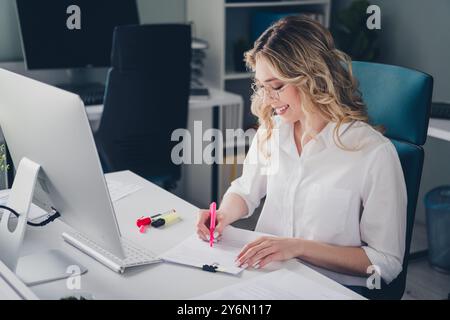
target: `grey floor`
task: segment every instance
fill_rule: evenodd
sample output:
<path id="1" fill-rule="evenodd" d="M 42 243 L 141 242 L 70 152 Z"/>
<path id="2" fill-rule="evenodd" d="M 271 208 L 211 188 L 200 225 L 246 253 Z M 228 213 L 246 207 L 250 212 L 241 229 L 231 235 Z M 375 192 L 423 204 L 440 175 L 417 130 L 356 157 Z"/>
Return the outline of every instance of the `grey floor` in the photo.
<path id="1" fill-rule="evenodd" d="M 403 298 L 405 300 L 436 300 L 448 299 L 448 295 L 450 294 L 450 274 L 445 274 L 437 271 L 431 268 L 426 257 L 409 262 L 406 289 Z M 411 252 L 415 252 L 427 249 L 426 227 L 422 224 L 416 223 L 414 230 L 411 246 Z M 254 230 L 259 214 L 259 210 L 251 217 L 247 219 L 243 219 L 233 224 L 236 228 L 237 227 L 249 230 Z"/>
<path id="2" fill-rule="evenodd" d="M 442 273 L 435 270 L 430 266 L 426 257 L 409 262 L 408 268 L 407 283 L 405 293 L 402 299 L 409 300 L 433 300 L 437 299 L 440 300 L 449 298 L 450 290 L 450 273 Z M 415 252 L 426 249 L 427 247 L 426 226 L 423 224 L 415 223 L 411 247 L 411 252 Z"/>

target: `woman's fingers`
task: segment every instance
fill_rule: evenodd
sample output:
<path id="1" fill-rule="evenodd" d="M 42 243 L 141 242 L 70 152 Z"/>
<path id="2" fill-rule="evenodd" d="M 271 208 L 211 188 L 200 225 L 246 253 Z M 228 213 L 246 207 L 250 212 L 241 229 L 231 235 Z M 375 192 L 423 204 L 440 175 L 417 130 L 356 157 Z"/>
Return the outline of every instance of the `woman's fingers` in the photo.
<path id="1" fill-rule="evenodd" d="M 256 246 L 265 241 L 267 239 L 264 237 L 262 237 L 244 246 L 240 253 L 238 255 L 236 260 L 240 259 L 243 255 L 245 255 L 248 251 L 249 250 L 255 246 Z"/>
<path id="2" fill-rule="evenodd" d="M 248 259 L 246 263 L 250 266 L 255 268 L 257 269 L 261 267 L 261 261 L 268 256 L 276 252 L 276 249 L 272 246 L 270 246 L 260 250 L 257 254 L 252 257 Z"/>
<path id="3" fill-rule="evenodd" d="M 210 214 L 209 210 L 200 210 L 198 214 L 197 225 L 196 224 L 197 229 L 197 233 L 202 240 L 209 241 L 210 237 Z M 223 213 L 218 210 L 216 216 L 216 224 L 214 230 L 214 242 L 217 242 L 221 240 L 223 232 L 226 227 L 229 223 Z"/>
<path id="4" fill-rule="evenodd" d="M 209 219 L 209 211 L 205 210 L 201 210 L 198 215 L 197 226 L 197 233 L 202 240 L 208 241 L 209 239 L 209 229 L 206 225 Z"/>
<path id="5" fill-rule="evenodd" d="M 209 210 L 200 210 L 198 215 L 197 226 L 197 233 L 201 239 L 205 241 L 209 241 L 210 237 L 210 215 Z M 222 236 L 223 231 L 226 226 L 224 218 L 222 214 L 217 214 L 216 219 L 216 224 L 214 232 L 214 242 L 220 241 Z"/>
<path id="6" fill-rule="evenodd" d="M 277 253 L 272 253 L 261 260 L 258 264 L 258 268 L 262 268 L 266 266 L 268 264 L 274 261 L 280 260 L 279 259 Z"/>
<path id="7" fill-rule="evenodd" d="M 205 231 L 202 226 L 197 229 L 197 234 L 200 236 L 198 237 L 205 241 L 209 241 L 209 232 Z"/>
<path id="8" fill-rule="evenodd" d="M 252 264 L 248 263 L 262 250 L 268 247 L 270 247 L 271 243 L 267 241 L 263 241 L 263 242 L 253 246 L 249 247 L 246 251 L 238 260 L 238 266 L 246 265 L 248 266 Z"/>
<path id="9" fill-rule="evenodd" d="M 199 231 L 197 231 L 197 233 L 198 237 L 202 240 L 207 241 L 207 239 L 205 237 L 204 233 Z"/>

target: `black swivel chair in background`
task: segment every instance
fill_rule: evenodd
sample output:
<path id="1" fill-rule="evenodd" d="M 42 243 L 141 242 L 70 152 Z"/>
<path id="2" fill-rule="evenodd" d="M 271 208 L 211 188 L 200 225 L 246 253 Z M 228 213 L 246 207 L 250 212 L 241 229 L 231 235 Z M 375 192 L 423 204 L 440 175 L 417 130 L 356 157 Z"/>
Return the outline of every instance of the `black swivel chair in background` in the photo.
<path id="1" fill-rule="evenodd" d="M 109 71 L 106 88 L 103 114 L 100 126 L 95 136 L 97 147 L 105 173 L 124 170 L 129 170 L 167 189 L 173 189 L 181 174 L 181 168 L 171 161 L 171 151 L 176 142 L 171 142 L 171 134 L 175 129 L 187 127 L 191 66 L 191 26 L 182 24 L 162 24 L 154 25 L 116 27 L 114 34 L 112 60 L 112 67 Z"/>

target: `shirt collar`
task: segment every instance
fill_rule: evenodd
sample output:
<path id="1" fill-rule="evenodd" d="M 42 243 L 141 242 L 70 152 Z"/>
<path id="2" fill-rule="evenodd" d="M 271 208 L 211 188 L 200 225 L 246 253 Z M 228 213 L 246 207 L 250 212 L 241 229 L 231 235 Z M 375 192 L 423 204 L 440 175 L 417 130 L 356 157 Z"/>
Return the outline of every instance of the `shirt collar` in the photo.
<path id="1" fill-rule="evenodd" d="M 308 154 L 313 154 L 318 152 L 326 148 L 336 146 L 334 138 L 334 131 L 338 123 L 330 121 L 315 137 L 315 141 L 311 141 L 307 144 L 305 148 Z M 279 138 L 280 148 L 289 154 L 297 156 L 297 149 L 295 145 L 295 141 L 293 135 L 294 125 L 290 124 L 280 123 L 281 119 L 278 123 L 277 129 L 279 130 Z M 340 126 L 339 131 L 339 137 L 342 137 L 353 125 L 357 121 L 353 121 L 344 123 Z"/>
<path id="2" fill-rule="evenodd" d="M 324 128 L 317 136 L 316 134 L 316 139 L 322 139 L 326 146 L 328 147 L 332 146 L 336 146 L 334 132 L 337 126 L 337 122 L 329 122 Z M 355 120 L 353 121 L 348 122 L 341 124 L 341 125 L 338 132 L 338 135 L 340 138 L 344 136 L 354 125 L 357 121 Z"/>

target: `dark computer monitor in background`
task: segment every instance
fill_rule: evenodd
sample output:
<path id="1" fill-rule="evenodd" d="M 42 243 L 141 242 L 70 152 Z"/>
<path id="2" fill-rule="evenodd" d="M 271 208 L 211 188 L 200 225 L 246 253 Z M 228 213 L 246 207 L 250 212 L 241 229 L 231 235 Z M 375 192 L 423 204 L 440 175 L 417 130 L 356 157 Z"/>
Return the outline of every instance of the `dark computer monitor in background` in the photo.
<path id="1" fill-rule="evenodd" d="M 139 24 L 139 19 L 137 5 L 135 0 L 16 0 L 22 38 L 25 62 L 29 70 L 38 69 L 73 69 L 89 67 L 106 67 L 110 66 L 113 31 L 116 26 L 122 25 Z M 80 11 L 67 10 L 74 5 L 78 7 Z M 78 28 L 73 28 L 76 22 Z"/>

